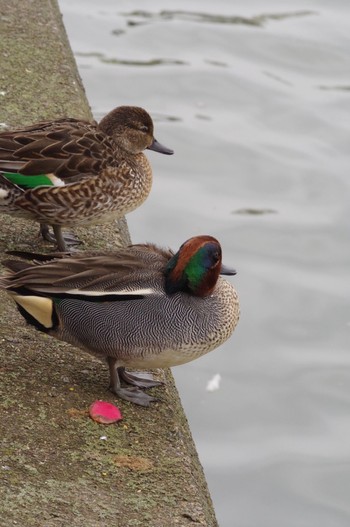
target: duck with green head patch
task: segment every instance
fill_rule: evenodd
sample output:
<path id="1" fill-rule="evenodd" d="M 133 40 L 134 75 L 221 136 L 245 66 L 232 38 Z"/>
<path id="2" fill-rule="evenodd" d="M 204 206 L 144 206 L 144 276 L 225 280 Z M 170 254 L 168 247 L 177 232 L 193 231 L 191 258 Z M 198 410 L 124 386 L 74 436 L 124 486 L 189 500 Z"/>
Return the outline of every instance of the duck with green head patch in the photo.
<path id="1" fill-rule="evenodd" d="M 152 119 L 144 109 L 138 107 L 122 106 L 113 110 L 98 123 L 68 118 L 45 122 L 24 128 L 0 133 L 0 212 L 36 221 L 41 224 L 41 232 L 44 238 L 56 242 L 60 251 L 66 251 L 69 238 L 65 239 L 61 228 L 77 225 L 100 224 L 125 215 L 142 204 L 150 192 L 152 183 L 152 169 L 143 151 L 148 149 L 165 154 L 174 153 L 154 139 Z M 54 238 L 49 232 L 48 224 L 54 228 Z"/>
<path id="2" fill-rule="evenodd" d="M 24 318 L 38 329 L 61 340 L 68 342 L 107 361 L 110 372 L 110 389 L 121 398 L 146 406 L 155 399 L 140 389 L 160 384 L 149 376 L 126 372 L 125 368 L 144 370 L 158 368 L 167 368 L 191 361 L 213 350 L 229 338 L 235 328 L 239 318 L 239 304 L 237 294 L 232 284 L 219 275 L 223 274 L 234 275 L 234 271 L 223 266 L 220 243 L 214 238 L 206 235 L 192 238 L 186 241 L 176 254 L 151 244 L 135 245 L 111 253 L 75 254 L 72 258 L 65 255 L 28 255 L 34 262 L 11 260 L 2 262 L 9 271 L 0 278 L 0 286 L 12 296 Z"/>

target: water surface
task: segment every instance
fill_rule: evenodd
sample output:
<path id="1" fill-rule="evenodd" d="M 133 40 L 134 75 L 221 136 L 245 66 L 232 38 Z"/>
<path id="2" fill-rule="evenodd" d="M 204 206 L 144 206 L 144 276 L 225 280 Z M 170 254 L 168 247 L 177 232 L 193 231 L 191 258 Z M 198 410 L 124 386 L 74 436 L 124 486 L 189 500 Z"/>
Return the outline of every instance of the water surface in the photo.
<path id="1" fill-rule="evenodd" d="M 350 8 L 346 0 L 272 1 L 167 1 L 59 0 L 68 33 L 94 114 L 97 119 L 119 104 L 142 105 L 153 115 L 157 140 L 176 150 L 172 158 L 149 152 L 154 171 L 154 188 L 147 202 L 127 218 L 133 242 L 150 241 L 176 248 L 187 238 L 196 234 L 211 234 L 221 240 L 225 262 L 239 270 L 233 281 L 240 295 L 242 314 L 240 324 L 230 341 L 206 357 L 173 370 L 209 484 L 221 527 L 344 527 L 350 526 L 350 284 L 349 275 L 350 253 L 349 233 L 350 207 L 349 144 L 350 78 Z M 219 391 L 206 392 L 206 383 L 218 372 L 222 377 Z"/>

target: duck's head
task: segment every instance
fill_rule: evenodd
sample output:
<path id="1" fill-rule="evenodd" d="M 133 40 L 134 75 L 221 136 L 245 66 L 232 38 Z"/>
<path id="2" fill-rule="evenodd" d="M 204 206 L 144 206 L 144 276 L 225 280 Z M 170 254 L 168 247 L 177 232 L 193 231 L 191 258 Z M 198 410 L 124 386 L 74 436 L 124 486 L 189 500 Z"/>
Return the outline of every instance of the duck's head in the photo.
<path id="1" fill-rule="evenodd" d="M 236 271 L 228 268 L 222 264 L 222 253 L 220 243 L 213 237 L 206 235 L 191 238 L 182 244 L 179 250 L 168 262 L 165 273 L 165 289 L 167 294 L 172 294 L 180 291 L 189 293 L 193 295 L 202 297 L 210 295 L 214 289 L 220 274 L 231 275 L 236 274 Z"/>
<path id="2" fill-rule="evenodd" d="M 108 113 L 99 123 L 99 128 L 105 133 L 113 138 L 116 144 L 131 154 L 136 154 L 141 152 L 147 148 L 161 153 L 169 155 L 173 154 L 173 150 L 169 149 L 161 144 L 154 138 L 153 133 L 154 128 L 152 119 L 148 113 L 141 107 L 125 106 L 120 106 Z"/>

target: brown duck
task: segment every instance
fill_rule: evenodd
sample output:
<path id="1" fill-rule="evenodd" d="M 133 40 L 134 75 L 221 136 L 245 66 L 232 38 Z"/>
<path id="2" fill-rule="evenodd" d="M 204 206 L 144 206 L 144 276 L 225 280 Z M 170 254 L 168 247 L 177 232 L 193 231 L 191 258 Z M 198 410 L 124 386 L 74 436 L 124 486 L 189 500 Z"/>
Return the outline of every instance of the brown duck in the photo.
<path id="1" fill-rule="evenodd" d="M 143 108 L 129 106 L 121 106 L 111 111 L 98 123 L 68 118 L 45 122 L 24 128 L 0 133 L 0 212 L 40 222 L 42 236 L 50 241 L 56 241 L 59 251 L 66 251 L 69 238 L 65 239 L 61 230 L 63 226 L 68 226 L 104 223 L 122 216 L 140 206 L 148 196 L 152 183 L 152 169 L 142 150 L 148 149 L 165 154 L 173 154 L 173 151 L 160 144 L 154 137 L 152 119 Z M 53 227 L 54 239 L 49 232 L 49 224 Z"/>

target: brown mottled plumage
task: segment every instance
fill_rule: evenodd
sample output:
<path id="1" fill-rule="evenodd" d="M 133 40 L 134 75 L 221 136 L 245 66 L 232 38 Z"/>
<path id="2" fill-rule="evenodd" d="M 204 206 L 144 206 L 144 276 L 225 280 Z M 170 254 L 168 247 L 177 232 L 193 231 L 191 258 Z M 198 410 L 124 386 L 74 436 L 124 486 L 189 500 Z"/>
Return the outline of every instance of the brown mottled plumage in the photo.
<path id="1" fill-rule="evenodd" d="M 30 219 L 53 226 L 59 250 L 66 251 L 66 245 L 61 232 L 61 226 L 72 226 L 80 224 L 101 223 L 120 217 L 140 206 L 149 194 L 152 183 L 152 169 L 143 151 L 147 148 L 166 154 L 174 153 L 153 139 L 153 120 L 143 108 L 122 106 L 113 110 L 102 119 L 100 123 L 83 121 L 69 118 L 48 122 L 44 122 L 18 130 L 0 132 L 0 212 Z M 47 235 L 47 229 L 43 228 L 43 233 Z"/>

